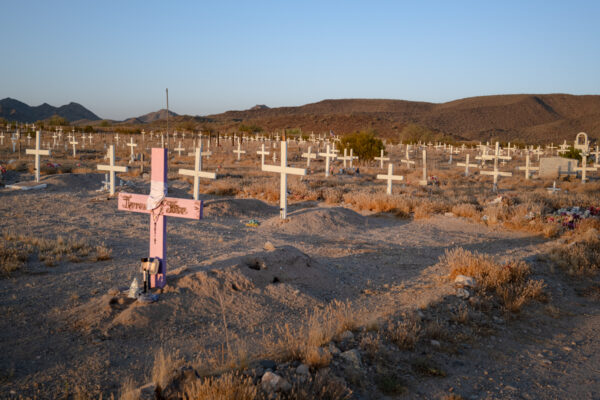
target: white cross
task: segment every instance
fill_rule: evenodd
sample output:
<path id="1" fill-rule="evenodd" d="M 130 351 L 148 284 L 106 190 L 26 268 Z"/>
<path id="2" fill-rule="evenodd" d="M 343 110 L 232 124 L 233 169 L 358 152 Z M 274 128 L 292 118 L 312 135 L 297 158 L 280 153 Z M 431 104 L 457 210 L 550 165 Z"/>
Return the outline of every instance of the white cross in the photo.
<path id="1" fill-rule="evenodd" d="M 235 153 L 237 153 L 237 159 L 239 162 L 241 154 L 245 154 L 246 152 L 245 150 L 241 150 L 241 143 L 239 139 L 238 138 L 237 145 L 237 150 L 232 151 Z"/>
<path id="2" fill-rule="evenodd" d="M 513 175 L 509 172 L 502 172 L 498 170 L 498 159 L 506 160 L 506 159 L 510 160 L 512 157 L 505 156 L 501 156 L 499 152 L 499 142 L 496 142 L 495 151 L 495 155 L 486 155 L 482 156 L 482 160 L 494 160 L 494 171 L 480 171 L 480 175 L 489 175 L 493 176 L 493 190 L 497 191 L 498 176 L 504 176 L 508 177 Z"/>
<path id="3" fill-rule="evenodd" d="M 115 136 L 115 139 L 118 145 L 119 139 L 119 137 L 118 132 Z"/>
<path id="4" fill-rule="evenodd" d="M 109 160 L 109 165 L 97 165 L 98 170 L 103 171 L 109 171 L 110 175 L 110 194 L 111 196 L 115 194 L 115 172 L 127 172 L 128 168 L 124 166 L 119 166 L 115 165 L 115 156 L 114 145 L 110 144 L 107 155 Z"/>
<path id="5" fill-rule="evenodd" d="M 130 138 L 130 143 L 129 143 L 126 145 L 130 147 L 130 157 L 133 158 L 134 156 L 134 147 L 137 147 L 137 144 L 133 142 L 133 137 Z"/>
<path id="6" fill-rule="evenodd" d="M 600 152 L 599 147 L 600 146 L 596 145 L 596 151 L 591 153 L 592 154 L 595 156 L 595 167 L 600 166 Z"/>
<path id="7" fill-rule="evenodd" d="M 380 168 L 383 169 L 384 165 L 384 161 L 388 161 L 391 159 L 388 157 L 384 157 L 384 151 L 382 148 L 380 151 L 380 157 L 374 157 L 375 160 L 379 160 L 380 162 Z"/>
<path id="8" fill-rule="evenodd" d="M 422 150 L 422 160 L 423 164 L 422 169 L 422 179 L 419 183 L 420 185 L 425 186 L 428 184 L 427 173 L 427 154 L 426 150 Z"/>
<path id="9" fill-rule="evenodd" d="M 75 141 L 75 138 L 72 139 L 74 140 L 69 142 L 73 147 L 73 157 L 76 157 L 76 145 L 79 143 Z"/>
<path id="10" fill-rule="evenodd" d="M 455 165 L 460 166 L 464 166 L 465 168 L 465 176 L 468 176 L 469 174 L 469 167 L 477 167 L 477 164 L 471 164 L 469 163 L 469 159 L 470 155 L 468 153 L 466 156 L 466 161 L 463 163 L 458 163 Z"/>
<path id="11" fill-rule="evenodd" d="M 307 168 L 310 167 L 310 163 L 311 159 L 315 159 L 317 158 L 317 154 L 313 153 L 311 153 L 311 146 L 309 146 L 307 150 L 307 152 L 302 154 L 302 157 L 307 159 Z"/>
<path id="12" fill-rule="evenodd" d="M 392 193 L 392 181 L 394 180 L 401 181 L 405 178 L 404 177 L 399 175 L 397 176 L 393 175 L 393 165 L 392 163 L 388 163 L 388 171 L 387 175 L 382 174 L 378 174 L 375 178 L 380 179 L 387 180 L 387 188 L 386 193 L 389 195 L 393 194 Z"/>
<path id="13" fill-rule="evenodd" d="M 547 188 L 547 192 L 548 191 L 552 194 L 554 194 L 562 189 L 556 187 L 556 181 L 553 182 L 553 187 L 551 188 Z"/>
<path id="14" fill-rule="evenodd" d="M 3 145 L 4 139 L 5 135 L 4 137 L 4 132 L 0 132 L 0 145 Z"/>
<path id="15" fill-rule="evenodd" d="M 352 160 L 352 156 L 348 156 L 347 153 L 347 148 L 344 148 L 344 155 L 340 157 L 337 157 L 341 160 L 343 160 L 343 166 L 345 169 L 347 165 L 347 161 L 351 161 Z"/>
<path id="16" fill-rule="evenodd" d="M 287 166 L 287 141 L 281 141 L 281 166 L 269 165 L 262 165 L 262 171 L 280 173 L 280 216 L 282 220 L 287 218 L 287 174 L 306 176 L 306 170 L 301 168 L 292 168 Z"/>
<path id="17" fill-rule="evenodd" d="M 200 142 L 200 146 L 195 149 L 195 170 L 183 169 L 179 169 L 178 173 L 182 175 L 193 176 L 194 180 L 194 184 L 193 191 L 194 200 L 199 200 L 199 178 L 203 177 L 204 178 L 212 179 L 216 179 L 216 173 L 202 171 L 202 164 L 201 160 L 202 154 L 202 145 Z"/>
<path id="18" fill-rule="evenodd" d="M 587 171 L 597 171 L 597 167 L 586 167 L 588 154 L 584 152 L 582 152 L 582 162 L 581 167 L 577 167 L 576 166 L 575 171 L 581 171 L 581 173 L 582 183 L 585 184 L 587 180 L 587 179 L 586 175 Z"/>
<path id="19" fill-rule="evenodd" d="M 173 150 L 177 151 L 179 156 L 181 156 L 181 152 L 185 150 L 185 149 L 181 147 L 181 141 L 180 142 L 179 140 L 178 147 Z"/>
<path id="20" fill-rule="evenodd" d="M 406 159 L 401 159 L 401 163 L 406 163 L 407 168 L 411 167 L 409 166 L 415 164 L 415 162 L 410 160 L 409 155 L 409 146 L 407 143 L 406 148 Z M 441 147 L 440 145 L 439 147 Z"/>
<path id="21" fill-rule="evenodd" d="M 566 140 L 564 140 L 563 144 L 559 146 L 561 148 L 556 152 L 560 154 L 568 152 L 569 145 L 568 145 Z"/>
<path id="22" fill-rule="evenodd" d="M 257 154 L 261 155 L 261 166 L 264 165 L 265 155 L 271 154 L 267 151 L 265 151 L 265 149 L 264 142 L 261 146 L 261 150 L 256 152 Z"/>
<path id="23" fill-rule="evenodd" d="M 324 157 L 325 157 L 326 163 L 325 176 L 329 178 L 330 160 L 332 161 L 335 160 L 337 156 L 334 152 L 330 152 L 330 145 L 328 144 L 326 148 L 326 152 L 324 153 L 318 153 L 319 156 Z"/>
<path id="24" fill-rule="evenodd" d="M 39 182 L 40 176 L 40 155 L 50 155 L 50 150 L 41 150 L 40 147 L 41 134 L 40 131 L 36 131 L 36 149 L 26 149 L 26 154 L 33 155 L 35 156 L 35 176 L 36 182 Z"/>
<path id="25" fill-rule="evenodd" d="M 525 167 L 518 167 L 519 170 L 524 170 L 525 172 L 525 176 L 526 180 L 529 180 L 531 175 L 531 171 L 539 171 L 539 167 L 532 167 L 530 164 L 530 157 L 528 153 L 526 156 L 526 163 Z"/>

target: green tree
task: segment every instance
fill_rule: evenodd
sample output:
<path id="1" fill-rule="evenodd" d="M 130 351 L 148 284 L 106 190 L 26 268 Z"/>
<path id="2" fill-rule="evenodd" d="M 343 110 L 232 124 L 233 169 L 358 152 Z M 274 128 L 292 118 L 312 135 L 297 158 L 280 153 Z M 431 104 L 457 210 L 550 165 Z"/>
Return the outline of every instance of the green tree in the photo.
<path id="1" fill-rule="evenodd" d="M 376 138 L 374 132 L 361 131 L 343 136 L 337 144 L 337 147 L 340 152 L 343 152 L 344 148 L 352 149 L 354 154 L 359 157 L 359 159 L 364 161 L 373 160 L 374 156 L 379 156 L 382 149 L 385 150 L 385 147 L 380 139 Z"/>
<path id="2" fill-rule="evenodd" d="M 564 158 L 572 159 L 576 159 L 580 161 L 582 160 L 581 151 L 577 149 L 574 148 L 574 146 L 570 146 L 567 152 L 560 153 L 560 156 Z"/>
<path id="3" fill-rule="evenodd" d="M 47 119 L 47 121 L 48 125 L 53 126 L 69 126 L 70 122 L 66 119 L 56 114 Z"/>
<path id="4" fill-rule="evenodd" d="M 258 133 L 263 131 L 263 128 L 254 124 L 248 125 L 241 124 L 239 127 L 239 131 L 241 132 L 250 133 Z"/>
<path id="5" fill-rule="evenodd" d="M 94 128 L 90 125 L 86 125 L 88 126 L 85 126 L 84 131 L 86 133 L 92 133 L 94 132 Z"/>

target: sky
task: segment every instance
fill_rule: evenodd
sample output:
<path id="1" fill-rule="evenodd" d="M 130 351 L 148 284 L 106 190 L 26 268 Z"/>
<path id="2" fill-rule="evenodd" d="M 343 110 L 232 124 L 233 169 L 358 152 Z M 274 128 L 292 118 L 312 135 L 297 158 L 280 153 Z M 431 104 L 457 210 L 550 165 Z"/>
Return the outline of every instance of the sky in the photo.
<path id="1" fill-rule="evenodd" d="M 0 0 L 0 98 L 12 97 L 33 106 L 45 103 L 58 106 L 76 101 L 103 118 L 120 120 L 165 108 L 165 88 L 169 88 L 169 107 L 178 114 L 205 115 L 248 108 L 261 103 L 271 107 L 294 106 L 335 98 L 383 98 L 441 102 L 472 96 L 512 93 L 547 93 L 600 94 L 600 1 L 325 1 L 182 1 Z"/>

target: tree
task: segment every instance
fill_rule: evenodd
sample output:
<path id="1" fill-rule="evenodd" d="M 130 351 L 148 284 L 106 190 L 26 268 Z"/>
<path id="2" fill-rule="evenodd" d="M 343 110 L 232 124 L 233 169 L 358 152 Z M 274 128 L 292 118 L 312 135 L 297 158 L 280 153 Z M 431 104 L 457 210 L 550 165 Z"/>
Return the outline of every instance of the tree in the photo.
<path id="1" fill-rule="evenodd" d="M 254 124 L 248 125 L 241 124 L 239 127 L 239 131 L 241 132 L 250 133 L 258 133 L 263 131 L 263 129 L 261 127 Z"/>
<path id="2" fill-rule="evenodd" d="M 47 119 L 48 124 L 51 126 L 69 126 L 70 122 L 66 119 L 56 114 Z"/>
<path id="3" fill-rule="evenodd" d="M 361 131 L 343 136 L 336 146 L 342 153 L 344 148 L 352 149 L 354 154 L 359 157 L 360 160 L 373 160 L 374 157 L 380 155 L 381 150 L 385 150 L 383 143 L 380 139 L 376 138 L 374 132 Z"/>
<path id="4" fill-rule="evenodd" d="M 88 126 L 85 126 L 84 131 L 86 133 L 92 133 L 94 132 L 94 128 L 90 125 L 86 125 Z"/>
<path id="5" fill-rule="evenodd" d="M 564 158 L 572 159 L 576 159 L 580 161 L 582 160 L 581 151 L 577 149 L 574 148 L 574 146 L 570 146 L 567 152 L 560 153 L 560 156 Z"/>

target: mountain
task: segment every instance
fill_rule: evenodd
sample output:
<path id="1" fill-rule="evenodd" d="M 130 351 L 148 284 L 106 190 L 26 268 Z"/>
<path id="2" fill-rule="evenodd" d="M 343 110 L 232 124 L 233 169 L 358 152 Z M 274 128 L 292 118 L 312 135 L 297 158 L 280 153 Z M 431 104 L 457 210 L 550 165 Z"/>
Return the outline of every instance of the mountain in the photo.
<path id="1" fill-rule="evenodd" d="M 537 94 L 517 94 L 474 97 L 442 103 L 435 103 L 380 99 L 350 99 L 326 100 L 297 107 L 258 108 L 242 111 L 231 111 L 209 116 L 220 128 L 233 129 L 241 123 L 257 125 L 268 131 L 286 128 L 299 128 L 303 131 L 347 133 L 367 129 L 376 130 L 379 136 L 402 139 L 402 131 L 409 123 L 462 140 L 491 140 L 541 142 L 571 141 L 579 131 L 587 132 L 590 137 L 600 139 L 600 95 Z"/>
<path id="2" fill-rule="evenodd" d="M 167 116 L 167 109 L 162 109 L 157 111 L 146 114 L 138 117 L 134 117 L 127 119 L 122 122 L 125 124 L 131 124 L 150 123 L 164 119 L 166 120 Z M 168 113 L 169 117 L 176 117 L 179 115 L 169 110 Z"/>
<path id="3" fill-rule="evenodd" d="M 100 119 L 98 116 L 81 105 L 77 103 L 72 102 L 66 105 L 59 107 L 55 107 L 45 103 L 39 106 L 33 107 L 12 98 L 0 99 L 0 117 L 8 120 L 29 123 L 47 119 L 54 115 L 58 115 L 70 121 L 85 120 L 95 121 Z"/>

